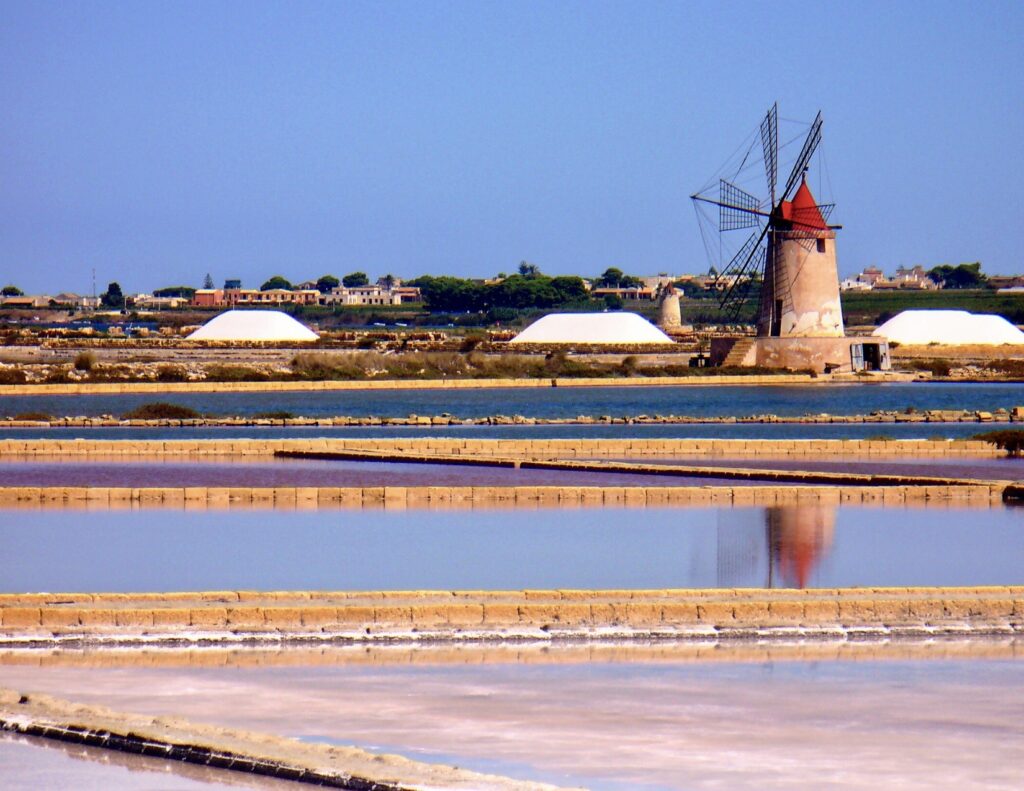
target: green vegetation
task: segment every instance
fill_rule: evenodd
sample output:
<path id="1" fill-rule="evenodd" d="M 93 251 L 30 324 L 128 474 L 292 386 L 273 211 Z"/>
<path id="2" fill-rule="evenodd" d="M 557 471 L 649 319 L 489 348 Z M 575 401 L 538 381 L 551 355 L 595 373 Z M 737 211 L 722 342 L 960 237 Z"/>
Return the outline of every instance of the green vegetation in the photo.
<path id="1" fill-rule="evenodd" d="M 485 284 L 478 281 L 460 278 L 423 276 L 408 283 L 420 288 L 427 309 L 437 312 L 452 312 L 485 311 L 496 308 L 520 310 L 526 309 L 577 306 L 594 310 L 604 308 L 603 303 L 590 300 L 582 279 L 575 276 L 549 277 L 538 272 L 531 274 L 515 274 L 498 283 Z"/>
<path id="2" fill-rule="evenodd" d="M 162 382 L 176 382 L 187 381 L 188 378 L 186 369 L 183 366 L 170 364 L 159 365 L 157 370 L 156 379 Z"/>
<path id="3" fill-rule="evenodd" d="M 35 411 L 35 412 L 29 411 L 31 412 L 25 412 L 14 415 L 13 419 L 21 421 L 42 421 L 46 422 L 54 420 L 53 416 L 47 413 Z"/>
<path id="4" fill-rule="evenodd" d="M 983 286 L 987 278 L 981 271 L 981 265 L 979 261 L 971 264 L 949 265 L 941 265 L 933 268 L 927 272 L 928 277 L 944 289 L 976 289 Z"/>
<path id="5" fill-rule="evenodd" d="M 316 287 L 319 292 L 323 294 L 329 293 L 334 288 L 338 287 L 340 283 L 338 278 L 329 274 L 324 274 L 316 282 Z"/>
<path id="6" fill-rule="evenodd" d="M 154 290 L 153 297 L 161 297 L 193 299 L 196 289 L 189 286 L 180 285 L 166 287 Z M 210 280 L 211 286 L 204 286 L 204 288 L 212 288 L 212 280 Z M 209 279 L 209 274 L 206 278 Z"/>
<path id="7" fill-rule="evenodd" d="M 24 295 L 22 290 L 11 284 L 9 284 L 0 289 L 0 295 L 7 297 L 15 297 Z"/>
<path id="8" fill-rule="evenodd" d="M 278 289 L 291 290 L 293 287 L 290 281 L 280 275 L 274 275 L 266 281 L 260 286 L 260 291 L 276 290 Z"/>
<path id="9" fill-rule="evenodd" d="M 119 284 L 115 281 L 108 284 L 107 290 L 101 295 L 100 299 L 102 306 L 111 309 L 122 309 L 125 304 L 125 299 Z"/>
<path id="10" fill-rule="evenodd" d="M 930 359 L 924 358 L 922 359 L 914 359 L 906 361 L 900 361 L 900 366 L 905 366 L 913 370 L 924 371 L 930 372 L 933 376 L 944 377 L 949 376 L 952 368 L 952 363 L 949 359 L 940 358 Z"/>
<path id="11" fill-rule="evenodd" d="M 626 275 L 618 268 L 612 267 L 607 269 L 601 276 L 594 281 L 595 286 L 601 288 L 635 288 L 642 285 L 642 281 L 637 277 Z"/>
<path id="12" fill-rule="evenodd" d="M 293 413 L 286 411 L 268 411 L 256 413 L 252 416 L 256 419 L 285 420 L 292 419 L 296 417 Z"/>
<path id="13" fill-rule="evenodd" d="M 580 377 L 607 378 L 626 376 L 674 376 L 765 375 L 766 370 L 757 368 L 693 368 L 686 364 L 673 364 L 640 368 L 637 357 L 627 357 L 620 363 L 580 362 L 564 351 L 553 351 L 545 356 L 504 354 L 486 355 L 474 349 L 467 352 L 410 352 L 387 354 L 371 351 L 336 354 L 311 352 L 298 354 L 291 362 L 292 378 L 304 380 L 427 379 L 455 378 L 470 379 Z M 772 371 L 769 373 L 787 373 L 787 371 Z"/>
<path id="14" fill-rule="evenodd" d="M 151 402 L 139 406 L 122 415 L 122 419 L 142 419 L 146 420 L 161 419 L 195 419 L 200 418 L 201 414 L 192 408 L 177 404 L 165 402 Z"/>
<path id="15" fill-rule="evenodd" d="M 84 350 L 76 355 L 73 365 L 76 370 L 85 371 L 91 371 L 96 363 L 96 354 L 90 350 Z"/>
<path id="16" fill-rule="evenodd" d="M 847 292 L 842 295 L 843 312 L 847 325 L 878 325 L 904 310 L 913 309 L 958 309 L 978 313 L 988 313 L 1000 315 L 1013 323 L 1024 323 L 1024 294 L 1000 294 L 988 289 L 917 291 L 881 291 Z"/>
<path id="17" fill-rule="evenodd" d="M 1008 455 L 1012 457 L 1019 457 L 1024 455 L 1024 429 L 1003 429 L 976 434 L 971 439 L 992 443 L 999 449 L 1006 450 Z"/>
<path id="18" fill-rule="evenodd" d="M 365 272 L 357 271 L 345 275 L 342 279 L 342 284 L 347 288 L 353 288 L 365 286 L 369 284 L 369 279 Z"/>

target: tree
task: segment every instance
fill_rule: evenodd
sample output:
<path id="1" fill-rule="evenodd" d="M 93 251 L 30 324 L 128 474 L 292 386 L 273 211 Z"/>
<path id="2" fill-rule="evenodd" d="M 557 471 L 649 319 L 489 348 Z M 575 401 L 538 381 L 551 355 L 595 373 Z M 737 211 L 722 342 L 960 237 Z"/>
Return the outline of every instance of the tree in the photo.
<path id="1" fill-rule="evenodd" d="M 390 290 L 394 288 L 397 278 L 393 274 L 389 273 L 377 282 L 385 288 L 385 289 Z"/>
<path id="2" fill-rule="evenodd" d="M 120 309 L 124 307 L 125 303 L 125 299 L 119 284 L 115 281 L 108 284 L 107 290 L 101 296 L 101 304 L 105 307 L 113 309 Z"/>
<path id="3" fill-rule="evenodd" d="M 338 287 L 340 283 L 338 278 L 329 274 L 325 274 L 316 281 L 316 287 L 319 292 L 323 294 L 329 293 L 334 288 Z"/>
<path id="4" fill-rule="evenodd" d="M 927 273 L 929 278 L 938 283 L 945 289 L 971 289 L 983 287 L 986 277 L 980 270 L 980 261 L 969 264 L 961 264 L 957 266 L 941 265 L 933 268 Z"/>
<path id="5" fill-rule="evenodd" d="M 624 275 L 621 269 L 614 267 L 610 267 L 595 281 L 595 285 L 604 288 L 618 288 Z"/>
<path id="6" fill-rule="evenodd" d="M 24 295 L 21 289 L 13 285 L 10 284 L 5 286 L 0 290 L 0 294 L 5 297 L 15 297 Z"/>
<path id="7" fill-rule="evenodd" d="M 535 278 L 541 274 L 539 267 L 536 265 L 523 260 L 519 265 L 518 270 L 519 274 L 528 278 Z"/>
<path id="8" fill-rule="evenodd" d="M 292 284 L 282 276 L 278 275 L 274 275 L 260 286 L 260 290 L 265 291 L 277 289 L 292 290 Z"/>
<path id="9" fill-rule="evenodd" d="M 559 294 L 559 303 L 567 303 L 581 301 L 587 299 L 587 290 L 582 278 L 575 276 L 559 276 L 551 279 L 551 286 Z"/>
<path id="10" fill-rule="evenodd" d="M 365 286 L 369 284 L 369 279 L 365 272 L 357 271 L 348 274 L 343 277 L 342 280 L 343 285 L 348 288 L 352 288 Z"/>
<path id="11" fill-rule="evenodd" d="M 156 297 L 174 297 L 191 299 L 194 296 L 196 289 L 188 286 L 171 286 L 154 290 L 153 295 Z"/>
<path id="12" fill-rule="evenodd" d="M 210 273 L 207 273 L 204 279 L 203 286 L 204 289 L 214 289 L 214 281 Z"/>
<path id="13" fill-rule="evenodd" d="M 635 288 L 639 287 L 643 284 L 637 277 L 625 275 L 620 268 L 610 267 L 595 281 L 598 287 L 607 288 Z"/>

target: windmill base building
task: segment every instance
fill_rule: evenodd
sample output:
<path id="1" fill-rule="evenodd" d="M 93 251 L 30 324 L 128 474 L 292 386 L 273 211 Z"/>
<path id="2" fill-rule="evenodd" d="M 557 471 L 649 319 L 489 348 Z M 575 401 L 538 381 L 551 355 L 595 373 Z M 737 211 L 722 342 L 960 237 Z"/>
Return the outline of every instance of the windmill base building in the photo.
<path id="1" fill-rule="evenodd" d="M 822 115 L 816 117 L 780 196 L 775 195 L 778 157 L 777 107 L 771 108 L 761 126 L 761 139 L 771 201 L 765 209 L 759 199 L 721 178 L 717 199 L 696 193 L 693 199 L 719 207 L 719 232 L 755 228 L 723 274 L 733 276 L 734 285 L 764 263 L 755 337 L 712 338 L 710 353 L 712 366 L 783 368 L 827 373 L 890 369 L 888 343 L 882 338 L 845 336 L 836 259 L 836 232 L 841 226 L 827 224 L 833 205 L 818 205 L 806 182 L 806 168 L 821 139 Z M 733 297 L 733 288 L 728 289 L 724 302 Z"/>

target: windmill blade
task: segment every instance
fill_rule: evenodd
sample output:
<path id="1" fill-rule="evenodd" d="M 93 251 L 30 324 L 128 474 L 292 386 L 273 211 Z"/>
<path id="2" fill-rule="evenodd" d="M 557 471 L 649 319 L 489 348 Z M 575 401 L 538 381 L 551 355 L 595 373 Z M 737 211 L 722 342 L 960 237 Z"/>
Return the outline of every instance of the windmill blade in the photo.
<path id="1" fill-rule="evenodd" d="M 726 231 L 759 226 L 759 218 L 757 213 L 760 207 L 759 199 L 724 179 L 720 179 L 719 224 L 719 231 Z"/>
<path id="2" fill-rule="evenodd" d="M 730 301 L 742 276 L 748 273 L 759 265 L 755 261 L 756 255 L 759 251 L 770 227 L 767 222 L 759 232 L 754 232 L 739 250 L 721 274 L 732 277 L 732 281 L 719 302 L 719 307 L 724 308 Z"/>
<path id="3" fill-rule="evenodd" d="M 791 192 L 798 182 L 802 173 L 807 166 L 821 140 L 823 119 L 820 110 L 812 124 L 800 153 L 795 163 L 780 199 L 787 200 Z"/>
<path id="4" fill-rule="evenodd" d="M 764 162 L 771 200 L 771 204 L 774 209 L 776 192 L 778 169 L 778 135 L 777 102 L 768 112 L 760 128 Z"/>

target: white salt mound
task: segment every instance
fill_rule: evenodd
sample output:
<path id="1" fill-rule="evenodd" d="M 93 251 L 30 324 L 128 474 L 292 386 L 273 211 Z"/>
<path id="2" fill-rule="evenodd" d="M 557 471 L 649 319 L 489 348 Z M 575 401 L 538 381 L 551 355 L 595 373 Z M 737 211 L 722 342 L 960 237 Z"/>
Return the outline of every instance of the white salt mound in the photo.
<path id="1" fill-rule="evenodd" d="M 533 343 L 544 344 L 575 343 L 598 344 L 673 344 L 672 339 L 651 323 L 637 314 L 626 312 L 609 312 L 605 313 L 559 313 L 546 315 L 529 326 L 512 339 L 509 343 Z"/>
<path id="2" fill-rule="evenodd" d="M 877 328 L 872 334 L 904 345 L 926 345 L 932 343 L 944 345 L 987 345 L 1024 344 L 1024 333 L 1000 315 L 976 314 L 958 310 L 908 310 L 900 313 Z"/>
<path id="3" fill-rule="evenodd" d="M 188 336 L 188 340 L 261 341 L 292 341 L 307 342 L 317 340 L 319 336 L 287 314 L 280 311 L 262 310 L 230 310 L 218 315 Z"/>

